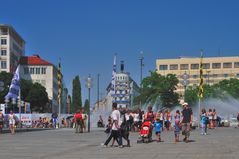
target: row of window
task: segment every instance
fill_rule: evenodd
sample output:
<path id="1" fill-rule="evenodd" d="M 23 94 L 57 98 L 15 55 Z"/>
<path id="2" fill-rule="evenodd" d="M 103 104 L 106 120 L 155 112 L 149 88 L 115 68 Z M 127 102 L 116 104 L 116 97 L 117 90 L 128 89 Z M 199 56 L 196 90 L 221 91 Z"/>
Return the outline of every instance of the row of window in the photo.
<path id="1" fill-rule="evenodd" d="M 24 67 L 24 74 L 46 74 L 46 67 Z"/>
<path id="2" fill-rule="evenodd" d="M 125 76 L 116 76 L 116 80 L 127 80 L 129 79 Z"/>
<path id="3" fill-rule="evenodd" d="M 189 68 L 189 64 L 179 64 L 181 65 L 176 64 L 173 64 L 169 65 L 159 65 L 159 70 L 178 70 L 180 67 L 180 70 L 188 70 Z M 233 64 L 232 62 L 224 62 L 223 64 L 219 63 L 212 63 L 212 69 L 220 69 L 221 67 L 226 68 L 232 68 Z M 198 69 L 200 68 L 200 64 L 191 64 L 190 67 L 190 69 Z M 202 66 L 203 69 L 210 69 L 210 63 L 203 63 Z M 239 62 L 234 62 L 234 68 L 239 68 Z"/>
<path id="4" fill-rule="evenodd" d="M 212 77 L 212 78 L 225 77 L 225 78 L 228 77 L 234 76 L 234 73 L 233 75 L 227 74 L 205 74 L 204 73 L 203 78 L 207 78 Z M 200 75 L 189 75 L 188 74 L 189 78 L 195 78 L 193 79 L 199 78 Z M 235 75 L 237 76 L 235 77 L 239 77 L 239 73 Z M 178 78 L 182 78 L 179 74 Z"/>

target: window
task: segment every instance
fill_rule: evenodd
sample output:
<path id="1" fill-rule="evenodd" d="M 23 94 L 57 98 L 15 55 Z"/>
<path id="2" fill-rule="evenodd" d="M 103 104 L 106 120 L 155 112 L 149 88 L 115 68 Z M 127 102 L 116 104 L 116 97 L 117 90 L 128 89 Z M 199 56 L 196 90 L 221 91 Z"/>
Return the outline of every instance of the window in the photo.
<path id="1" fill-rule="evenodd" d="M 46 74 L 46 68 L 41 68 L 41 72 L 42 74 Z"/>
<path id="2" fill-rule="evenodd" d="M 213 78 L 216 78 L 220 76 L 217 74 L 213 74 Z"/>
<path id="3" fill-rule="evenodd" d="M 1 43 L 2 45 L 6 45 L 7 43 L 7 39 L 1 39 Z"/>
<path id="4" fill-rule="evenodd" d="M 1 61 L 1 67 L 2 69 L 6 69 L 7 67 L 7 62 L 5 61 Z"/>
<path id="5" fill-rule="evenodd" d="M 188 68 L 188 64 L 181 64 L 180 67 L 181 70 L 187 70 Z"/>
<path id="6" fill-rule="evenodd" d="M 191 69 L 199 69 L 199 64 L 191 64 Z"/>
<path id="7" fill-rule="evenodd" d="M 29 70 L 26 66 L 24 69 L 24 74 L 29 74 Z"/>
<path id="8" fill-rule="evenodd" d="M 160 65 L 159 68 L 159 70 L 168 70 L 168 65 Z"/>
<path id="9" fill-rule="evenodd" d="M 223 63 L 223 68 L 232 68 L 232 63 L 230 62 L 225 62 L 227 63 Z"/>
<path id="10" fill-rule="evenodd" d="M 178 70 L 178 65 L 176 64 L 171 64 L 170 66 L 170 70 Z"/>
<path id="11" fill-rule="evenodd" d="M 35 74 L 34 70 L 36 70 L 34 68 L 30 68 L 30 74 Z"/>
<path id="12" fill-rule="evenodd" d="M 40 68 L 36 68 L 36 74 L 40 74 Z"/>
<path id="13" fill-rule="evenodd" d="M 239 77 L 239 73 L 238 72 L 237 77 Z"/>
<path id="14" fill-rule="evenodd" d="M 203 69 L 210 69 L 210 63 L 203 63 Z"/>
<path id="15" fill-rule="evenodd" d="M 212 63 L 212 67 L 213 69 L 217 69 L 221 68 L 221 63 Z"/>
<path id="16" fill-rule="evenodd" d="M 7 54 L 7 50 L 1 50 L 1 56 L 6 56 Z"/>
<path id="17" fill-rule="evenodd" d="M 192 76 L 194 79 L 198 77 L 197 75 L 192 75 Z"/>
<path id="18" fill-rule="evenodd" d="M 239 62 L 234 62 L 234 68 L 239 68 Z"/>
<path id="19" fill-rule="evenodd" d="M 224 76 L 226 79 L 229 75 L 228 74 L 224 74 Z"/>

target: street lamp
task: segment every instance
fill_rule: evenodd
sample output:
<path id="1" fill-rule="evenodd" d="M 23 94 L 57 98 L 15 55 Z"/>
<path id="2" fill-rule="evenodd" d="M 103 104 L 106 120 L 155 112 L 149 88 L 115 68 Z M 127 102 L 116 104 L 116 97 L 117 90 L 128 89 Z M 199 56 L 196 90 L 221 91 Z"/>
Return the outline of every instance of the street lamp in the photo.
<path id="1" fill-rule="evenodd" d="M 88 132 L 90 132 L 90 90 L 92 87 L 92 79 L 90 75 L 89 75 L 86 80 L 86 86 L 88 89 L 88 98 L 89 102 L 88 115 Z"/>
<path id="2" fill-rule="evenodd" d="M 208 78 L 207 80 L 208 86 L 210 81 L 209 80 L 209 75 L 211 71 L 208 70 L 207 73 L 207 78 Z"/>
<path id="3" fill-rule="evenodd" d="M 182 80 L 182 84 L 184 87 L 184 99 L 185 101 L 185 96 L 186 88 L 189 83 L 189 79 L 188 81 L 189 77 L 189 76 L 186 72 L 185 70 L 185 72 L 182 76 L 183 82 Z"/>

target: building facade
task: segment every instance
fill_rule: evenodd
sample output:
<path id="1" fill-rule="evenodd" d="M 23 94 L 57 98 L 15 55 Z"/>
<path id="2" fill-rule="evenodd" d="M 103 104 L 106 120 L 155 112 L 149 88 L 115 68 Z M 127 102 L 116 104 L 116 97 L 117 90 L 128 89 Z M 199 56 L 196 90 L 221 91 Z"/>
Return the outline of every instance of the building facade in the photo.
<path id="1" fill-rule="evenodd" d="M 48 97 L 50 101 L 50 105 L 49 106 L 52 111 L 54 111 L 58 112 L 58 101 L 57 97 L 58 93 L 57 74 L 57 67 L 45 60 L 41 59 L 39 55 L 35 55 L 31 56 L 24 56 L 21 58 L 20 65 L 20 78 L 30 81 L 33 83 L 37 82 L 38 83 L 39 83 L 46 88 L 46 92 L 48 93 Z"/>
<path id="2" fill-rule="evenodd" d="M 0 72 L 4 71 L 13 73 L 16 70 L 20 57 L 25 55 L 25 42 L 22 37 L 18 34 L 12 26 L 3 24 L 0 24 Z"/>
<path id="3" fill-rule="evenodd" d="M 200 64 L 201 58 L 195 58 L 179 57 L 181 58 L 173 59 L 157 59 L 156 62 L 156 69 L 157 73 L 162 74 L 160 75 L 174 74 L 178 77 L 179 81 L 177 92 L 182 95 L 184 95 L 185 87 L 190 86 L 194 87 L 199 85 L 200 79 L 199 77 L 200 73 Z M 205 57 L 202 59 L 203 67 L 203 72 L 204 84 L 207 84 L 211 85 L 220 82 L 221 80 L 233 78 L 238 78 L 239 80 L 239 56 L 234 56 L 236 57 Z"/>
<path id="4" fill-rule="evenodd" d="M 124 65 L 125 64 L 121 63 L 121 67 L 120 72 L 116 73 L 115 78 L 115 87 L 113 89 L 112 87 L 111 83 L 107 88 L 107 96 L 105 101 L 107 106 L 107 109 L 105 110 L 111 110 L 112 106 L 112 103 L 115 102 L 117 103 L 118 107 L 125 108 L 129 108 L 133 107 L 134 103 L 133 105 L 134 96 L 135 97 L 139 95 L 139 88 L 136 82 L 131 78 L 129 73 L 128 72 L 124 72 Z"/>

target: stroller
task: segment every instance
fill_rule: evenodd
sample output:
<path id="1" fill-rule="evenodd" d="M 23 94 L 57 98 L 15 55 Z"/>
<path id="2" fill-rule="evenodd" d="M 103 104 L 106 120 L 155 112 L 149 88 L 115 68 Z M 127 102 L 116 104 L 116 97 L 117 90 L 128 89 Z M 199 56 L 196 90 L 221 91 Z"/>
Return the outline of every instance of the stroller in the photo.
<path id="1" fill-rule="evenodd" d="M 137 143 L 147 143 L 152 141 L 152 123 L 149 121 L 144 121 L 142 125 L 139 133 L 139 137 L 137 141 Z"/>

